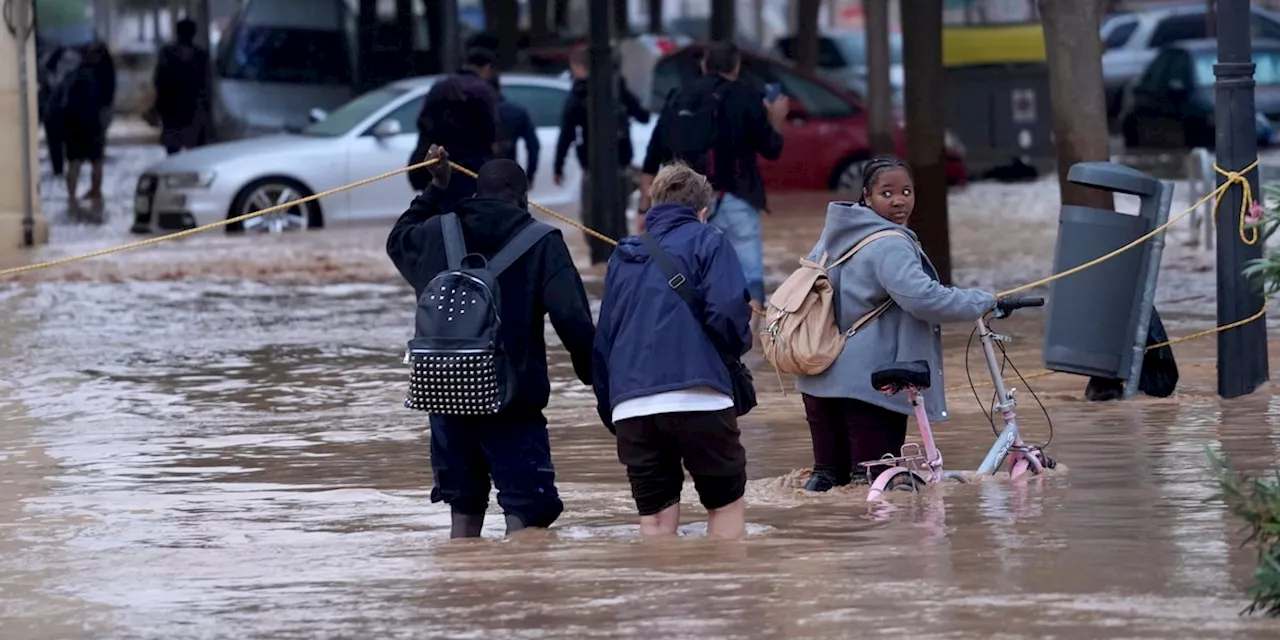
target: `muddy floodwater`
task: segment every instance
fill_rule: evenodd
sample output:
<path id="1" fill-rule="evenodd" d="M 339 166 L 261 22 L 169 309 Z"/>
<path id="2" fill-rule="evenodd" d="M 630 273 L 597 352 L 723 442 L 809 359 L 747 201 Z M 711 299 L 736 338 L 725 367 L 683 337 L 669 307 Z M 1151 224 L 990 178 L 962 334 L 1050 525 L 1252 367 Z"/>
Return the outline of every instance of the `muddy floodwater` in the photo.
<path id="1" fill-rule="evenodd" d="M 1090 405 L 1080 399 L 1085 380 L 1060 374 L 1030 381 L 1053 420 L 1049 453 L 1067 468 L 1027 481 L 986 480 L 908 495 L 874 508 L 855 490 L 812 496 L 796 490 L 798 472 L 811 462 L 799 396 L 782 394 L 777 376 L 754 356 L 761 406 L 741 423 L 749 458 L 749 538 L 718 544 L 702 537 L 705 516 L 687 487 L 685 536 L 672 542 L 639 542 L 625 476 L 608 433 L 596 420 L 591 391 L 574 381 L 568 361 L 548 328 L 554 396 L 547 412 L 564 515 L 552 530 L 506 541 L 495 504 L 482 541 L 449 543 L 447 505 L 431 505 L 427 421 L 401 407 L 407 374 L 398 360 L 411 328 L 412 299 L 381 254 L 385 225 L 232 239 L 215 234 L 0 282 L 0 553 L 0 636 L 3 640 L 229 638 L 847 638 L 871 636 L 958 638 L 1276 638 L 1278 622 L 1239 616 L 1254 560 L 1206 476 L 1205 447 L 1221 447 L 1244 469 L 1263 470 L 1277 460 L 1280 403 L 1270 386 L 1234 402 L 1216 399 L 1213 339 L 1176 346 L 1183 381 L 1173 398 Z M 1055 218 L 1029 203 L 1057 200 L 1051 181 L 1019 186 L 975 185 L 952 198 L 957 281 L 998 290 L 1049 273 Z M 994 438 L 983 409 L 964 385 L 966 325 L 946 328 L 946 372 L 953 420 L 936 428 L 949 468 L 975 468 Z M 1157 301 L 1174 336 L 1214 325 L 1212 255 L 1171 241 Z M 787 199 L 766 222 L 770 279 L 776 283 L 817 236 L 821 196 Z M 1015 338 L 1009 353 L 1023 373 L 1039 372 L 1043 311 L 1031 310 L 997 326 Z M 98 227 L 58 227 L 44 258 L 121 243 L 127 219 Z M 1043 443 L 1051 431 L 1026 385 L 1018 384 L 1026 439 Z M 598 297 L 602 270 L 581 265 L 593 297 Z"/>

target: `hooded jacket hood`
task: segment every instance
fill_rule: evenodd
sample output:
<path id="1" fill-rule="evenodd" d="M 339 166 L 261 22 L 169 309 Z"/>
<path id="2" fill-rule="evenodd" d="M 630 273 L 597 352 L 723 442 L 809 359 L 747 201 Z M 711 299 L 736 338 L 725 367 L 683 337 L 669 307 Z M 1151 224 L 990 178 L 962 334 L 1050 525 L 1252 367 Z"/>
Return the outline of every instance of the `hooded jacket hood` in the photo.
<path id="1" fill-rule="evenodd" d="M 515 204 L 497 198 L 484 198 L 476 196 L 461 200 L 454 208 L 468 242 L 467 251 L 474 253 L 492 254 L 496 252 L 514 235 L 534 220 L 529 213 Z"/>
<path id="2" fill-rule="evenodd" d="M 671 204 L 664 204 L 651 207 L 645 216 L 645 226 L 646 232 L 656 239 L 660 239 L 672 230 L 685 224 L 698 222 L 697 213 L 690 207 Z M 649 252 L 639 237 L 634 236 L 622 239 L 617 247 L 616 252 L 621 260 L 631 263 L 641 263 L 649 260 Z"/>
<path id="3" fill-rule="evenodd" d="M 866 206 L 853 202 L 838 201 L 829 203 L 823 231 L 809 257 L 816 260 L 825 252 L 828 256 L 828 261 L 834 260 L 845 253 L 861 240 L 874 233 L 887 230 L 900 232 L 918 243 L 917 235 L 909 228 L 887 220 Z"/>

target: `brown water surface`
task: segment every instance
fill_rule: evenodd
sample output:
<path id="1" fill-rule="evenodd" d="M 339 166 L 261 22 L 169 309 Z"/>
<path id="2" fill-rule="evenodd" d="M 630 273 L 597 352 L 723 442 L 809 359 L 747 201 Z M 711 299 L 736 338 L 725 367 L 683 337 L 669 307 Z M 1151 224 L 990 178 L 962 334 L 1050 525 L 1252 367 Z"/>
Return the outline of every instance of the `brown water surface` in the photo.
<path id="1" fill-rule="evenodd" d="M 1099 405 L 1078 400 L 1084 380 L 1060 375 L 1031 381 L 1054 421 L 1050 453 L 1067 468 L 1026 482 L 991 479 L 895 497 L 888 505 L 869 506 L 858 491 L 807 496 L 794 488 L 811 456 L 799 398 L 782 394 L 772 371 L 756 366 L 762 406 L 742 421 L 749 462 L 750 537 L 741 543 L 716 543 L 701 536 L 706 518 L 687 489 L 684 537 L 663 543 L 639 542 L 626 481 L 608 433 L 597 423 L 590 391 L 573 380 L 567 359 L 548 328 L 555 396 L 548 412 L 565 514 L 552 530 L 504 542 L 496 510 L 481 542 L 448 543 L 448 508 L 427 501 L 431 482 L 425 420 L 401 407 L 405 373 L 398 360 L 412 319 L 411 295 L 380 255 L 385 229 L 368 228 L 268 238 L 200 238 L 142 253 L 26 276 L 0 290 L 0 479 L 0 639 L 62 638 L 776 637 L 841 638 L 867 634 L 954 638 L 1275 638 L 1277 622 L 1240 617 L 1253 560 L 1205 474 L 1205 446 L 1222 447 L 1245 469 L 1262 469 L 1276 461 L 1280 405 L 1270 387 L 1237 401 L 1216 399 L 1213 339 L 1177 346 L 1183 381 L 1176 397 Z M 956 199 L 957 281 L 999 289 L 1047 273 L 1053 231 L 999 203 L 1035 199 L 976 186 Z M 1212 291 L 1198 257 L 1171 249 L 1159 300 L 1175 335 L 1213 324 Z M 994 438 L 981 408 L 966 388 L 948 394 L 954 419 L 936 428 L 949 468 L 974 468 Z M 769 270 L 775 283 L 817 235 L 819 196 L 767 221 Z M 1025 374 L 1038 371 L 1042 313 L 1031 311 L 1001 325 L 1015 339 L 1010 354 Z M 965 325 L 946 329 L 948 387 L 964 387 Z M 1030 394 L 1020 385 L 1025 436 L 1043 442 L 1050 430 Z M 108 234 L 55 245 L 47 256 L 115 243 L 122 238 Z M 600 269 L 583 267 L 590 290 L 598 296 Z M 1000 256 L 973 246 L 988 241 L 1008 249 Z"/>

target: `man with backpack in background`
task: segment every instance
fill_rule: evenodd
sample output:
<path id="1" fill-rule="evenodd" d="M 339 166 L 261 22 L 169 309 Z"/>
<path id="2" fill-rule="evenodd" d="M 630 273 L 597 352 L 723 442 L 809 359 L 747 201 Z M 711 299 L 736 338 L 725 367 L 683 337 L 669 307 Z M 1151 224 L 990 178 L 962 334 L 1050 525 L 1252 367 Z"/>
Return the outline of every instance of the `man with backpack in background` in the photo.
<path id="1" fill-rule="evenodd" d="M 549 315 L 582 383 L 590 384 L 594 326 L 587 296 L 569 251 L 558 230 L 534 220 L 527 210 L 528 183 L 524 170 L 508 159 L 493 159 L 479 168 L 474 196 L 444 208 L 452 175 L 446 150 L 433 144 L 425 157 L 439 161 L 426 169 L 433 180 L 397 222 L 387 241 L 388 256 L 413 288 L 418 301 L 415 336 L 405 357 L 412 366 L 410 392 L 405 406 L 430 413 L 432 466 L 435 477 L 431 501 L 449 503 L 452 513 L 451 538 L 480 536 L 492 479 L 510 534 L 527 527 L 548 528 L 564 509 L 556 488 L 544 410 L 550 396 L 543 317 Z"/>
<path id="2" fill-rule="evenodd" d="M 569 95 L 563 107 L 561 124 L 553 166 L 556 186 L 563 183 L 563 169 L 570 147 L 576 146 L 576 155 L 583 172 L 581 188 L 581 202 L 584 207 L 591 203 L 590 167 L 589 120 L 588 116 L 589 100 L 588 79 L 591 71 L 589 49 L 584 45 L 574 49 L 570 55 L 570 71 L 574 81 Z M 618 191 L 619 199 L 617 205 L 620 211 L 626 209 L 627 200 L 634 187 L 629 171 L 633 161 L 634 149 L 630 134 L 630 123 L 632 119 L 644 124 L 649 121 L 650 113 L 640 105 L 638 98 L 630 91 L 619 75 L 616 119 L 617 123 L 615 147 L 619 162 L 619 174 L 617 178 L 622 186 Z"/>
<path id="3" fill-rule="evenodd" d="M 708 177 L 717 194 L 707 222 L 722 230 L 734 248 L 742 265 L 754 308 L 762 309 L 765 302 L 763 256 L 759 215 L 767 209 L 766 195 L 756 155 L 775 161 L 781 154 L 783 143 L 782 128 L 789 109 L 789 100 L 784 94 L 768 101 L 756 90 L 739 80 L 741 54 L 731 42 L 712 42 L 706 46 L 701 64 L 703 77 L 669 94 L 651 138 L 642 169 L 640 211 L 649 208 L 649 187 L 660 166 L 677 159 Z"/>

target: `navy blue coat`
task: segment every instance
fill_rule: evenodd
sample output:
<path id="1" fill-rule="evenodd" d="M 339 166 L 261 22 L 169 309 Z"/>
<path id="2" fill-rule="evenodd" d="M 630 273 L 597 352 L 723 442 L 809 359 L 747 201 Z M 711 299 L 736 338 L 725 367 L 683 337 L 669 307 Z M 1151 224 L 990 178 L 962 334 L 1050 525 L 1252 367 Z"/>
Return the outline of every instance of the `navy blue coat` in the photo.
<path id="1" fill-rule="evenodd" d="M 732 396 L 732 384 L 723 359 L 736 359 L 751 348 L 749 293 L 740 263 L 730 243 L 718 229 L 699 222 L 693 209 L 672 205 L 653 206 L 645 216 L 646 227 L 694 288 L 699 309 L 691 309 L 668 284 L 668 278 L 651 258 L 640 237 L 623 238 L 609 261 L 593 351 L 593 385 L 601 418 L 609 426 L 613 407 L 627 400 L 672 391 L 705 386 Z"/>

